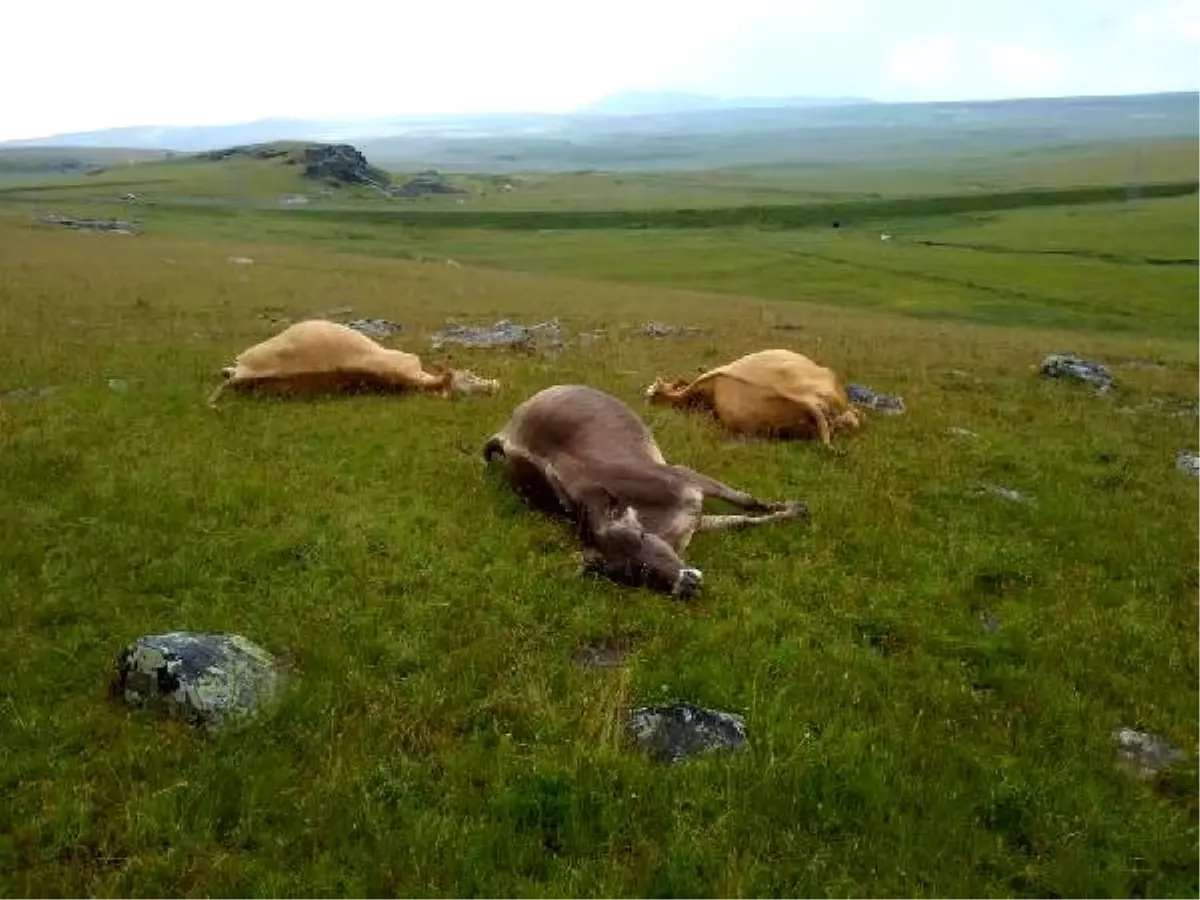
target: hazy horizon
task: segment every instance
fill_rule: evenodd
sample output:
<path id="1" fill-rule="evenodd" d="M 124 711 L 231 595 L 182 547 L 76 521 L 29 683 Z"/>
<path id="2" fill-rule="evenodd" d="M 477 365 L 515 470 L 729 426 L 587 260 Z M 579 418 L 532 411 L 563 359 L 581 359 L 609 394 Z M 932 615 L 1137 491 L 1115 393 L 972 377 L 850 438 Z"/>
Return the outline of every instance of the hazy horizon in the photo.
<path id="1" fill-rule="evenodd" d="M 146 0 L 121 0 L 103 7 L 65 0 L 54 7 L 24 5 L 9 13 L 10 34 L 28 36 L 0 57 L 0 77 L 10 84 L 33 83 L 25 93 L 8 97 L 0 124 L 0 140 L 40 138 L 65 133 L 124 127 L 225 125 L 270 118 L 339 120 L 411 116 L 572 111 L 614 93 L 678 91 L 721 97 L 861 97 L 884 102 L 925 102 L 1196 91 L 1200 86 L 1200 8 L 1188 0 L 1149 0 L 1136 8 L 1115 0 L 1062 0 L 1053 6 L 1028 2 L 969 7 L 950 0 L 913 0 L 903 7 L 880 0 L 844 0 L 835 6 L 806 0 L 745 0 L 721 6 L 719 17 L 680 0 L 610 0 L 605 9 L 567 15 L 548 0 L 513 0 L 502 9 L 478 0 L 448 0 L 441 12 L 418 15 L 372 2 L 360 3 L 354 22 L 333 28 L 281 3 L 213 0 L 194 21 Z"/>

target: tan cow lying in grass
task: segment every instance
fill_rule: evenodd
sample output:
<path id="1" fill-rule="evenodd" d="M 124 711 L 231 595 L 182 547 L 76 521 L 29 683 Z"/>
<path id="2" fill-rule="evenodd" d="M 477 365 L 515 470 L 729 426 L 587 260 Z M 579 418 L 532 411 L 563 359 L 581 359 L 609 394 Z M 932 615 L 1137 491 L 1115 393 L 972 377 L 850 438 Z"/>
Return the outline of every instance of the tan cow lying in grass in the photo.
<path id="1" fill-rule="evenodd" d="M 680 559 L 695 532 L 724 530 L 808 516 L 803 502 L 766 502 L 686 467 L 667 464 L 648 427 L 622 400 L 595 388 L 579 385 L 557 385 L 538 392 L 515 409 L 507 423 L 483 445 L 486 461 L 502 455 L 509 483 L 535 506 L 576 522 L 583 545 L 584 569 L 630 585 L 644 585 L 675 596 L 688 597 L 701 589 L 702 573 Z M 706 498 L 718 499 L 757 515 L 703 515 L 701 506 Z"/>
<path id="2" fill-rule="evenodd" d="M 660 377 L 645 392 L 651 403 L 707 409 L 729 431 L 752 436 L 791 438 L 818 437 L 826 447 L 832 448 L 831 437 L 836 432 L 857 430 L 862 424 L 862 413 L 851 407 L 844 385 L 835 373 L 798 353 L 783 349 L 772 349 L 756 352 L 704 373 L 692 381 L 667 381 Z"/>
<path id="3" fill-rule="evenodd" d="M 209 395 L 208 402 L 213 406 L 224 390 L 232 388 L 251 392 L 281 394 L 304 394 L 370 391 L 389 393 L 414 392 L 430 393 L 445 397 L 480 393 L 493 394 L 500 388 L 497 380 L 481 378 L 466 370 L 445 369 L 432 373 L 425 371 L 418 356 L 398 350 L 385 348 L 367 336 L 339 323 L 323 320 L 310 320 L 291 325 L 279 334 L 247 349 L 237 356 L 233 365 L 221 370 L 225 380 Z"/>

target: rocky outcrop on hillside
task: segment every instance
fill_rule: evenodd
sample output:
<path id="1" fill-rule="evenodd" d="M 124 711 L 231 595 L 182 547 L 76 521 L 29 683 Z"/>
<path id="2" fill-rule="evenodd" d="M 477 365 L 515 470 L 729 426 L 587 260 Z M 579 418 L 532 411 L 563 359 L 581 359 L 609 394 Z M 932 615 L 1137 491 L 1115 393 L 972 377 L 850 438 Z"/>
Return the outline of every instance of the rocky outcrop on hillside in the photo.
<path id="1" fill-rule="evenodd" d="M 253 144 L 251 145 L 241 145 L 205 152 L 198 154 L 198 158 L 208 161 L 218 161 L 238 157 L 266 160 L 288 155 L 288 150 L 280 147 L 268 144 Z"/>
<path id="2" fill-rule="evenodd" d="M 234 146 L 197 154 L 197 158 L 209 161 L 218 161 L 241 158 L 245 159 L 266 160 L 281 158 L 287 165 L 303 165 L 303 173 L 307 178 L 323 182 L 333 187 L 358 186 L 372 187 L 391 197 L 410 199 L 439 195 L 462 195 L 469 192 L 451 183 L 437 170 L 427 170 L 418 173 L 401 184 L 395 185 L 387 172 L 371 164 L 360 150 L 349 144 L 310 143 L 302 145 L 255 144 Z"/>
<path id="3" fill-rule="evenodd" d="M 391 192 L 393 196 L 410 198 L 438 194 L 463 194 L 467 192 L 451 184 L 435 169 L 419 173 L 398 188 L 394 188 Z"/>
<path id="4" fill-rule="evenodd" d="M 302 159 L 307 177 L 339 185 L 363 184 L 384 189 L 390 184 L 390 178 L 386 172 L 369 164 L 365 156 L 350 144 L 315 144 L 304 148 Z"/>
<path id="5" fill-rule="evenodd" d="M 277 144 L 261 144 L 239 145 L 197 154 L 197 158 L 208 161 L 220 161 L 239 158 L 261 160 L 280 159 L 288 165 L 304 165 L 304 176 L 337 187 L 352 185 L 372 186 L 388 193 L 391 180 L 386 172 L 371 165 L 358 149 L 348 144 L 313 143 L 305 145 L 281 146 Z"/>

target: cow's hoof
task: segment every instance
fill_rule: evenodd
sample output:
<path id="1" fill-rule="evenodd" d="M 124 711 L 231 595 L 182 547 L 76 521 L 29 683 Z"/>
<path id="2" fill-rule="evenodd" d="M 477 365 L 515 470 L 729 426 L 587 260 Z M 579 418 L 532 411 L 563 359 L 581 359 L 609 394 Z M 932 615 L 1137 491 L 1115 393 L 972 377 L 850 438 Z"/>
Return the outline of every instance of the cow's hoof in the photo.
<path id="1" fill-rule="evenodd" d="M 809 509 L 806 503 L 802 501 L 789 501 L 784 504 L 784 508 L 783 512 L 790 518 L 808 518 L 810 515 Z"/>
<path id="2" fill-rule="evenodd" d="M 684 599 L 688 599 L 700 591 L 703 580 L 702 572 L 694 568 L 685 568 L 681 570 L 672 595 Z"/>

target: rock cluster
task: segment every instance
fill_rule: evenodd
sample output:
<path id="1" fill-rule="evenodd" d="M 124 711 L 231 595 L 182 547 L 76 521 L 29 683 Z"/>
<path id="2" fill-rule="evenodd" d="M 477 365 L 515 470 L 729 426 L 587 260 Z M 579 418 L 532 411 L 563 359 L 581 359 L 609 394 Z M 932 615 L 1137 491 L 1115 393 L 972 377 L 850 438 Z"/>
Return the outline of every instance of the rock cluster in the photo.
<path id="1" fill-rule="evenodd" d="M 434 169 L 419 173 L 401 186 L 393 188 L 390 192 L 393 196 L 409 198 L 439 194 L 463 194 L 467 192 L 447 182 L 441 174 Z"/>
<path id="2" fill-rule="evenodd" d="M 266 144 L 252 144 L 248 145 L 239 145 L 198 154 L 198 158 L 208 161 L 219 161 L 235 157 L 242 157 L 256 159 L 268 159 L 286 156 L 289 151 L 274 145 Z"/>
<path id="3" fill-rule="evenodd" d="M 525 326 L 506 320 L 502 320 L 491 326 L 472 326 L 451 324 L 431 336 L 431 341 L 435 349 L 449 343 L 472 348 L 514 348 L 518 347 L 533 348 L 540 342 L 554 346 L 562 345 L 562 330 L 557 321 L 553 320 L 530 326 Z"/>
<path id="4" fill-rule="evenodd" d="M 306 177 L 327 182 L 336 185 L 349 185 L 360 184 L 384 188 L 390 184 L 390 177 L 386 172 L 371 165 L 360 151 L 348 144 L 315 144 L 304 148 L 301 160 Z"/>
<path id="5" fill-rule="evenodd" d="M 389 320 L 381 319 L 360 318 L 347 321 L 343 323 L 347 327 L 373 338 L 385 338 L 402 331 L 404 326 Z"/>
<path id="6" fill-rule="evenodd" d="M 1043 361 L 1040 367 L 1041 374 L 1049 378 L 1081 381 L 1096 387 L 1098 393 L 1105 394 L 1111 392 L 1115 386 L 1115 380 L 1105 365 L 1075 355 L 1055 353 L 1047 356 Z"/>
<path id="7" fill-rule="evenodd" d="M 91 219 L 70 217 L 55 213 L 50 213 L 40 218 L 44 224 L 52 224 L 74 229 L 97 231 L 107 231 L 112 233 L 133 235 L 139 233 L 139 229 L 135 223 L 116 219 Z"/>
<path id="8" fill-rule="evenodd" d="M 863 385 L 851 383 L 846 386 L 847 395 L 851 402 L 868 408 L 878 413 L 886 415 L 901 415 L 905 413 L 906 409 L 903 398 L 895 396 L 878 393 Z"/>

